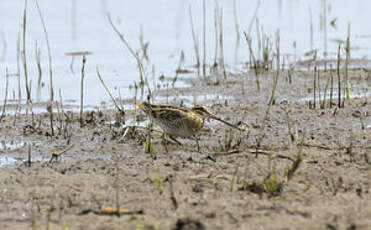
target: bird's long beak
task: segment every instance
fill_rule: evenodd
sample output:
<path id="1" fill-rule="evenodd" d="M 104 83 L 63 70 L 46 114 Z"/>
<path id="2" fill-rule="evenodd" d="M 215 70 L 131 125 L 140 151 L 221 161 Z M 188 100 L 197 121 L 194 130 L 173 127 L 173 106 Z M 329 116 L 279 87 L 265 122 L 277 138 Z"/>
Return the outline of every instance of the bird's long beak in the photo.
<path id="1" fill-rule="evenodd" d="M 208 116 L 212 119 L 218 120 L 219 121 L 227 125 L 240 131 L 242 131 L 244 130 L 240 128 L 224 120 L 223 120 L 220 118 L 212 114 L 211 114 Z"/>

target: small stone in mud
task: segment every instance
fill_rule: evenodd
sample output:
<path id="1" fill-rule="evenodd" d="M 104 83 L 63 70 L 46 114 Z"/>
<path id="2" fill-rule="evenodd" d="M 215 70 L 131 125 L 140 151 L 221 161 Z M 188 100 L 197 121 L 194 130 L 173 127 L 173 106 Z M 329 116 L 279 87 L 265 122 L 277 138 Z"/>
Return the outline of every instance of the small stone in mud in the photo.
<path id="1" fill-rule="evenodd" d="M 199 221 L 198 220 L 194 220 L 190 218 L 187 217 L 187 218 L 178 219 L 178 220 L 175 225 L 172 229 L 173 230 L 204 230 L 205 228 L 203 224 Z"/>
<path id="2" fill-rule="evenodd" d="M 203 185 L 201 184 L 197 184 L 193 187 L 192 191 L 196 193 L 201 193 L 205 190 L 203 190 Z"/>

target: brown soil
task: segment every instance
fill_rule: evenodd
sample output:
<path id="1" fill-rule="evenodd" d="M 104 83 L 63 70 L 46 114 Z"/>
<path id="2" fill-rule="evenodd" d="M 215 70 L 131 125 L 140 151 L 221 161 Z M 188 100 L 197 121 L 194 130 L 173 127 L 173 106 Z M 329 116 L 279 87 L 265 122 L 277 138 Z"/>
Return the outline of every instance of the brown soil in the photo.
<path id="1" fill-rule="evenodd" d="M 114 111 L 93 112 L 85 113 L 85 127 L 80 129 L 78 115 L 70 112 L 62 119 L 67 128 L 59 130 L 60 122 L 56 114 L 56 135 L 51 139 L 48 114 L 17 116 L 14 126 L 14 116 L 7 116 L 0 124 L 0 138 L 3 144 L 31 143 L 31 165 L 27 165 L 28 145 L 12 149 L 0 148 L 0 158 L 18 159 L 14 164 L 6 165 L 8 161 L 4 160 L 0 168 L 0 229 L 262 229 L 371 229 L 371 104 L 368 97 L 348 99 L 342 108 L 337 108 L 337 100 L 330 108 L 320 109 L 317 100 L 317 109 L 309 109 L 307 97 L 313 94 L 312 73 L 296 72 L 290 82 L 287 73 L 280 77 L 276 93 L 276 102 L 271 108 L 263 130 L 262 121 L 265 115 L 272 85 L 272 74 L 268 73 L 261 77 L 261 90 L 257 91 L 254 76 L 245 74 L 231 75 L 224 81 L 223 76 L 204 79 L 180 79 L 194 86 L 182 88 L 155 91 L 155 101 L 164 101 L 166 97 L 173 104 L 179 104 L 181 99 L 186 104 L 191 104 L 196 98 L 197 102 L 209 105 L 217 115 L 247 130 L 241 133 L 214 121 L 205 126 L 200 135 L 202 152 L 198 154 L 194 140 L 179 139 L 183 146 L 169 145 L 169 153 L 165 152 L 158 134 L 154 133 L 153 153 L 146 153 L 143 146 L 147 130 L 132 128 L 123 136 L 128 126 L 115 126 L 114 121 L 119 118 Z M 367 72 L 355 70 L 349 75 L 355 91 L 368 93 L 370 79 Z M 115 215 L 104 215 L 102 208 L 116 208 L 117 202 L 124 213 L 119 217 Z M 204 93 L 217 95 L 210 99 L 199 95 Z M 323 73 L 322 92 L 328 75 Z M 291 125 L 293 139 L 289 136 L 288 119 Z M 126 119 L 132 118 L 132 112 L 127 112 Z M 261 143 L 257 146 L 262 131 Z M 55 158 L 49 161 L 54 153 Z"/>

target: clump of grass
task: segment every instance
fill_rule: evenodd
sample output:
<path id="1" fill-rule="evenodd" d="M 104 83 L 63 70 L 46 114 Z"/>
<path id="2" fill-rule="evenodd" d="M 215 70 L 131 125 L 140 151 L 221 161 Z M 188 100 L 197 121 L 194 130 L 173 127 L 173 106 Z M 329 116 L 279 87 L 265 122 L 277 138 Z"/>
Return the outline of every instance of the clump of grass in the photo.
<path id="1" fill-rule="evenodd" d="M 153 180 L 153 184 L 157 190 L 158 190 L 160 194 L 162 194 L 164 190 L 163 180 L 160 176 L 158 172 L 155 172 L 153 176 L 154 176 Z"/>
<path id="2" fill-rule="evenodd" d="M 283 190 L 283 183 L 279 181 L 277 174 L 273 171 L 272 171 L 268 173 L 268 174 L 264 179 L 262 182 L 262 184 L 265 194 L 266 192 L 269 196 L 270 197 L 279 195 Z"/>

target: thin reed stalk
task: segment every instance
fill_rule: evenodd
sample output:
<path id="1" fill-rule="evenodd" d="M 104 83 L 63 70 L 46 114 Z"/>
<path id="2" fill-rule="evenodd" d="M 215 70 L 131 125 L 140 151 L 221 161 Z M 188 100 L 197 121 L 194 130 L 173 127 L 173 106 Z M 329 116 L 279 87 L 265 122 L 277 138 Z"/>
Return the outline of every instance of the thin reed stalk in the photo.
<path id="1" fill-rule="evenodd" d="M 327 98 L 327 94 L 328 86 L 330 85 L 331 79 L 332 78 L 331 73 L 328 77 L 328 79 L 327 79 L 324 91 L 324 93 L 322 102 L 321 109 L 325 109 L 326 107 Z"/>
<path id="2" fill-rule="evenodd" d="M 278 83 L 278 79 L 280 72 L 280 35 L 278 30 L 276 33 L 276 71 L 274 76 L 274 80 L 273 84 L 271 97 L 269 103 L 273 105 L 275 102 L 275 91 Z"/>
<path id="3" fill-rule="evenodd" d="M 8 68 L 6 68 L 6 77 L 5 92 L 4 102 L 2 110 L 2 113 L 0 117 L 0 123 L 2 120 L 5 116 L 7 102 L 8 96 L 9 81 L 9 77 Z"/>
<path id="4" fill-rule="evenodd" d="M 40 49 L 38 47 L 37 42 L 36 40 L 35 47 L 35 54 L 36 62 L 38 73 L 37 89 L 36 94 L 36 100 L 39 101 L 40 101 L 41 87 L 42 75 L 41 60 Z"/>
<path id="5" fill-rule="evenodd" d="M 346 99 L 349 100 L 350 96 L 350 89 L 348 73 L 348 68 L 350 60 L 350 22 L 348 22 L 348 28 L 347 33 L 346 46 L 345 48 L 346 52 L 345 69 L 345 87 Z"/>
<path id="6" fill-rule="evenodd" d="M 228 78 L 227 77 L 225 66 L 224 60 L 224 56 L 223 33 L 223 9 L 221 6 L 219 16 L 219 33 L 220 51 L 220 63 L 222 66 L 224 79 Z"/>
<path id="7" fill-rule="evenodd" d="M 323 33 L 324 43 L 324 57 L 328 56 L 327 55 L 327 5 L 326 0 L 322 0 L 323 2 L 323 31 L 324 35 Z"/>
<path id="8" fill-rule="evenodd" d="M 144 68 L 141 61 L 139 57 L 126 40 L 124 36 L 117 28 L 113 23 L 111 17 L 109 13 L 107 15 L 109 23 L 114 31 L 118 36 L 125 46 L 136 60 L 138 65 L 140 81 L 140 85 L 143 85 L 144 83 Z"/>
<path id="9" fill-rule="evenodd" d="M 0 29 L 0 36 L 2 41 L 3 49 L 1 57 L 1 62 L 4 62 L 5 60 L 7 49 L 7 42 L 5 36 L 4 31 Z"/>
<path id="10" fill-rule="evenodd" d="M 314 68 L 313 79 L 313 108 L 311 108 L 315 110 L 316 108 L 316 87 L 317 83 L 316 85 L 317 73 L 317 67 L 315 64 Z"/>
<path id="11" fill-rule="evenodd" d="M 40 19 L 42 24 L 44 34 L 47 46 L 48 54 L 49 73 L 50 81 L 50 103 L 51 109 L 50 107 L 51 112 L 50 115 L 51 135 L 54 136 L 53 119 L 53 104 L 54 98 L 53 79 L 52 60 L 51 50 L 46 27 L 45 22 L 42 15 L 40 7 L 38 3 L 38 0 L 35 0 L 35 1 Z"/>
<path id="12" fill-rule="evenodd" d="M 59 89 L 59 94 L 60 104 L 59 102 L 60 106 L 60 109 L 61 111 L 59 119 L 60 121 L 60 134 L 64 133 L 63 132 L 64 126 L 63 120 L 64 114 L 63 102 L 61 89 Z"/>
<path id="13" fill-rule="evenodd" d="M 259 148 L 263 139 L 263 133 L 265 128 L 265 124 L 267 119 L 270 112 L 271 106 L 274 104 L 275 100 L 275 93 L 278 82 L 278 79 L 280 71 L 280 39 L 279 32 L 277 32 L 276 36 L 276 68 L 277 68 L 274 75 L 274 81 L 272 86 L 272 90 L 270 99 L 268 103 L 267 110 L 266 108 L 265 114 L 262 120 L 261 126 L 259 132 L 259 138 L 258 136 L 256 147 Z"/>
<path id="14" fill-rule="evenodd" d="M 214 61 L 213 68 L 216 68 L 218 64 L 217 65 L 218 48 L 218 43 L 219 45 L 218 38 L 218 24 L 219 13 L 218 2 L 219 1 L 215 0 L 214 13 L 214 26 L 215 44 L 215 48 Z"/>
<path id="15" fill-rule="evenodd" d="M 21 111 L 20 110 L 21 106 L 20 106 L 22 95 L 21 97 L 21 92 L 20 75 L 20 36 L 21 36 L 19 31 L 17 38 L 17 45 L 16 49 L 17 55 L 16 53 L 17 61 L 17 66 L 16 64 L 17 72 L 17 77 L 18 95 L 18 101 L 15 112 L 13 125 L 15 126 L 16 122 L 17 113 Z"/>
<path id="16" fill-rule="evenodd" d="M 125 114 L 124 109 L 119 107 L 115 99 L 112 95 L 110 91 L 107 86 L 103 80 L 103 78 L 102 78 L 100 73 L 99 70 L 98 65 L 96 68 L 97 75 L 99 79 L 104 87 L 106 92 L 110 97 L 113 102 L 116 109 L 123 114 Z"/>
<path id="17" fill-rule="evenodd" d="M 27 11 L 27 0 L 25 0 L 24 6 L 23 21 L 23 37 L 22 41 L 23 47 L 22 54 L 23 66 L 24 70 L 25 84 L 27 100 L 27 104 L 29 104 L 31 101 L 31 94 L 29 86 L 28 77 L 27 63 L 26 52 L 26 35 Z"/>
<path id="18" fill-rule="evenodd" d="M 313 34 L 313 25 L 312 14 L 312 10 L 310 6 L 309 6 L 308 10 L 309 8 L 310 27 L 309 29 L 310 31 L 310 50 L 313 50 L 313 39 L 314 41 Z"/>
<path id="19" fill-rule="evenodd" d="M 341 85 L 340 68 L 340 64 L 341 58 L 340 53 L 341 45 L 340 43 L 338 47 L 337 62 L 337 68 L 338 84 L 338 108 L 341 108 Z"/>
<path id="20" fill-rule="evenodd" d="M 234 18 L 234 22 L 236 33 L 236 37 L 235 54 L 235 62 L 237 65 L 238 61 L 238 53 L 240 41 L 240 34 L 238 20 L 236 6 L 236 0 L 233 0 L 233 10 Z"/>
<path id="21" fill-rule="evenodd" d="M 84 127 L 83 109 L 83 96 L 84 92 L 83 91 L 84 87 L 83 86 L 84 84 L 85 70 L 86 57 L 87 56 L 83 55 L 82 64 L 81 75 L 80 92 L 80 126 L 81 128 Z"/>
<path id="22" fill-rule="evenodd" d="M 202 68 L 203 72 L 203 76 L 206 77 L 206 0 L 203 0 L 203 64 Z"/>
<path id="23" fill-rule="evenodd" d="M 330 97 L 329 108 L 332 108 L 333 90 L 333 68 L 331 64 L 330 66 L 330 76 L 331 80 L 330 89 Z"/>
<path id="24" fill-rule="evenodd" d="M 196 61 L 196 67 L 198 70 L 199 73 L 200 63 L 199 45 L 199 44 L 194 28 L 193 21 L 191 5 L 189 5 L 189 12 L 190 22 L 192 37 L 194 45 L 194 49 Z"/>
<path id="25" fill-rule="evenodd" d="M 250 22 L 249 25 L 247 35 L 247 37 L 249 37 L 251 33 L 252 27 L 257 15 L 257 13 L 261 3 L 261 0 L 258 0 L 254 11 L 253 17 L 252 17 Z M 245 31 L 245 35 L 246 37 L 246 33 Z"/>
<path id="26" fill-rule="evenodd" d="M 255 56 L 252 49 L 252 40 L 246 32 L 244 32 L 245 38 L 248 44 L 250 54 L 250 58 L 251 58 L 253 63 L 253 67 L 255 71 L 255 75 L 257 88 L 258 92 L 260 89 L 259 72 L 258 70 L 257 63 Z"/>

